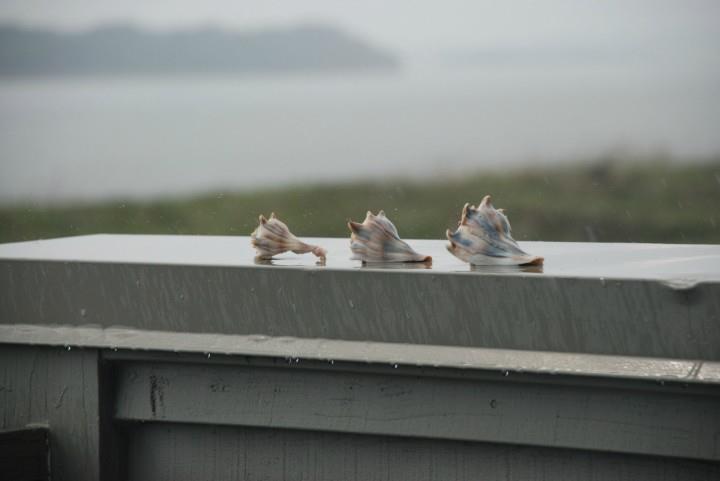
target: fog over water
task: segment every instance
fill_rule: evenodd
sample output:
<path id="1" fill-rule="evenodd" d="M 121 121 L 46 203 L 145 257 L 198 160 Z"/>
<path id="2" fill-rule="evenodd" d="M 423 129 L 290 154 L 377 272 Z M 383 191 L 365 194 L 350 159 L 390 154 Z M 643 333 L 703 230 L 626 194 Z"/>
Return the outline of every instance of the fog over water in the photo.
<path id="1" fill-rule="evenodd" d="M 466 169 L 510 168 L 522 165 L 580 160 L 619 149 L 641 154 L 659 152 L 680 157 L 706 156 L 720 152 L 720 107 L 720 77 L 697 76 L 685 73 L 609 67 L 542 69 L 506 66 L 502 68 L 469 68 L 436 69 L 408 68 L 396 74 L 318 75 L 279 77 L 221 77 L 44 78 L 0 80 L 0 201 L 96 199 L 114 197 L 150 197 L 223 189 L 234 190 L 301 182 L 431 175 L 456 175 Z"/>
<path id="2" fill-rule="evenodd" d="M 567 2 L 562 0 L 499 2 L 454 0 L 449 3 L 399 1 L 335 2 L 316 0 L 298 3 L 215 0 L 200 3 L 181 0 L 106 2 L 91 0 L 8 0 L 0 5 L 0 23 L 76 32 L 112 22 L 128 21 L 160 31 L 207 24 L 244 31 L 319 19 L 398 56 L 402 67 L 394 72 L 351 74 L 116 76 L 0 76 L 0 202 L 149 198 L 310 182 L 460 175 L 468 170 L 509 169 L 555 163 L 580 162 L 618 150 L 640 156 L 660 154 L 683 161 L 720 154 L 720 58 L 715 54 L 720 41 L 720 3 L 702 0 Z"/>

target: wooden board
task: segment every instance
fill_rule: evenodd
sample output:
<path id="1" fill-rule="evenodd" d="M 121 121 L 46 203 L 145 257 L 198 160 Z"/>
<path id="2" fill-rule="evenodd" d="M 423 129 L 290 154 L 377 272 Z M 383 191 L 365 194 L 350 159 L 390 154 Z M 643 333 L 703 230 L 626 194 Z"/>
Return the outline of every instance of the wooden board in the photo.
<path id="1" fill-rule="evenodd" d="M 605 453 L 490 444 L 273 429 L 221 427 L 217 426 L 147 423 L 130 426 L 129 481 L 257 480 L 270 481 L 470 481 L 484 480 L 531 481 L 576 481 L 580 480 L 607 481 L 713 481 L 720 478 L 720 466 L 703 462 Z"/>
<path id="2" fill-rule="evenodd" d="M 97 350 L 69 350 L 62 348 L 25 347 L 2 345 L 0 349 L 0 430 L 23 428 L 29 424 L 40 423 L 48 426 L 52 448 L 51 469 L 53 481 L 97 481 L 100 476 L 100 463 L 99 459 L 100 439 Z"/>
<path id="3" fill-rule="evenodd" d="M 682 393 L 553 384 L 544 379 L 543 383 L 507 381 L 448 379 L 401 375 L 369 373 L 344 371 L 340 364 L 323 371 L 317 370 L 153 363 L 126 363 L 118 368 L 116 418 L 122 420 L 270 427 L 507 443 L 692 458 L 720 461 L 720 447 L 716 441 L 720 428 L 720 412 L 717 395 L 689 395 Z"/>

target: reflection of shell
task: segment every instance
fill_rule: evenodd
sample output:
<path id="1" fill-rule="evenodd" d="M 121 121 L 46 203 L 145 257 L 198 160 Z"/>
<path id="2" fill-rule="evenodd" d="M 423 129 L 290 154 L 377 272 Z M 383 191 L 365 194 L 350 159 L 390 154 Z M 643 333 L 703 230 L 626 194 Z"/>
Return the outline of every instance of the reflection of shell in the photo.
<path id="1" fill-rule="evenodd" d="M 400 239 L 396 228 L 382 210 L 375 216 L 369 210 L 363 224 L 351 221 L 347 224 L 351 231 L 351 249 L 354 255 L 352 259 L 370 263 L 379 262 L 422 262 L 431 263 L 432 258 L 418 253 L 411 248 L 408 244 Z"/>
<path id="2" fill-rule="evenodd" d="M 462 260 L 474 265 L 543 265 L 543 257 L 533 256 L 522 251 L 511 235 L 511 230 L 509 222 L 502 210 L 495 209 L 491 203 L 490 195 L 484 197 L 480 204 L 477 208 L 468 204 L 464 206 L 458 229 L 453 233 L 448 230 L 447 237 L 451 244 L 447 247 L 449 252 Z"/>
<path id="3" fill-rule="evenodd" d="M 301 241 L 290 232 L 286 224 L 279 220 L 273 212 L 268 220 L 262 215 L 258 216 L 260 224 L 251 235 L 251 243 L 256 250 L 260 259 L 269 259 L 276 255 L 289 251 L 297 254 L 301 254 L 311 252 L 316 256 L 324 260 L 326 256 L 326 250 L 321 247 L 310 245 Z"/>

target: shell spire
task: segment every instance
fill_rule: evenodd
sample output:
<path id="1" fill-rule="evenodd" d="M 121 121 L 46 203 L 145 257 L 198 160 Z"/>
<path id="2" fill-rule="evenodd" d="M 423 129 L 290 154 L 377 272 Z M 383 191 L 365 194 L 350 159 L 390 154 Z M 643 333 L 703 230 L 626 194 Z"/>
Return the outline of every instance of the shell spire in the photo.
<path id="1" fill-rule="evenodd" d="M 350 247 L 353 253 L 352 260 L 360 260 L 364 263 L 420 262 L 431 263 L 432 257 L 420 254 L 411 248 L 407 243 L 400 239 L 397 229 L 382 210 L 376 215 L 368 211 L 365 220 L 361 223 L 351 221 L 347 223 L 351 233 L 351 242 Z"/>
<path id="2" fill-rule="evenodd" d="M 301 254 L 311 252 L 322 260 L 326 259 L 326 250 L 321 247 L 308 244 L 301 241 L 294 235 L 290 231 L 286 224 L 279 220 L 273 212 L 268 220 L 262 215 L 259 216 L 259 226 L 255 229 L 251 235 L 251 244 L 255 248 L 260 259 L 269 259 L 284 252 L 291 251 L 296 254 Z"/>
<path id="3" fill-rule="evenodd" d="M 460 259 L 473 265 L 542 265 L 544 261 L 543 257 L 531 255 L 523 251 L 512 237 L 510 224 L 502 209 L 496 209 L 491 202 L 491 196 L 486 195 L 478 207 L 465 204 L 459 225 L 455 233 L 448 230 L 446 234 L 450 243 L 447 247 L 449 252 Z"/>

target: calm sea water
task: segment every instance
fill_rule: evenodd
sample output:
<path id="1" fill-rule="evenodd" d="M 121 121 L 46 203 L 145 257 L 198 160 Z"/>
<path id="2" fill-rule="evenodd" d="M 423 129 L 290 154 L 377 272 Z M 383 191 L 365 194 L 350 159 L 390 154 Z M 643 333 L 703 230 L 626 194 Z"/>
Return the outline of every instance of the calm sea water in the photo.
<path id="1" fill-rule="evenodd" d="M 0 202 L 152 197 L 212 191 L 251 189 L 280 184 L 371 178 L 459 175 L 466 170 L 517 168 L 530 164 L 578 161 L 621 148 L 636 153 L 661 152 L 683 158 L 712 155 L 720 152 L 720 74 L 716 72 L 600 66 L 577 68 L 526 68 L 430 70 L 412 68 L 393 75 L 261 77 L 99 78 L 0 79 Z"/>

